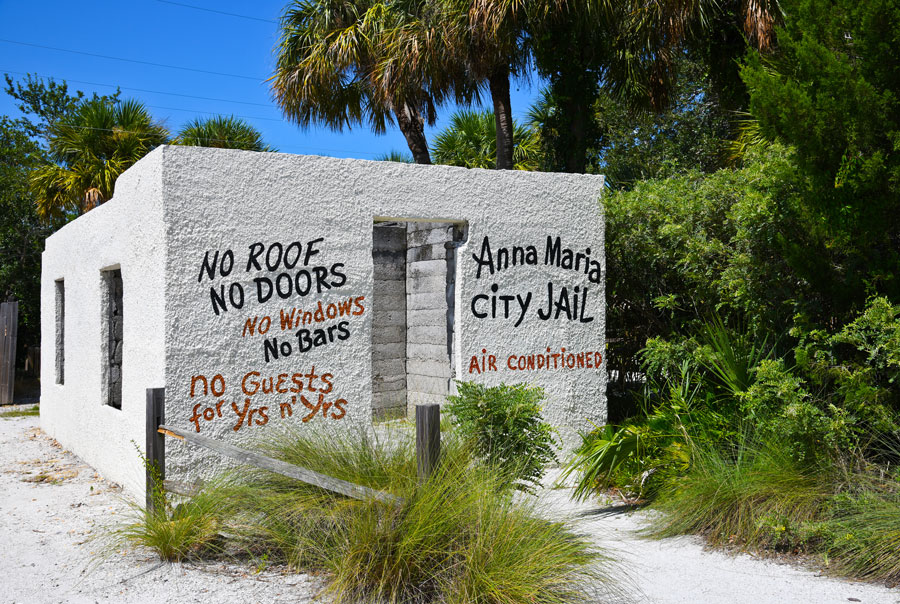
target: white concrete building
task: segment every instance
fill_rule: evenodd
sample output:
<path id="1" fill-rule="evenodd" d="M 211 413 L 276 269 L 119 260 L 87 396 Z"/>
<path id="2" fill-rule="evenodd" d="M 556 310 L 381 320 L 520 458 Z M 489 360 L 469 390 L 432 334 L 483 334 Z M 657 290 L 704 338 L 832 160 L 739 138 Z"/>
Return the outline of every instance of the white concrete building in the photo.
<path id="1" fill-rule="evenodd" d="M 42 428 L 108 477 L 138 495 L 144 490 L 143 468 L 136 447 L 143 449 L 146 388 L 166 387 L 166 423 L 219 439 L 243 443 L 285 426 L 347 429 L 371 425 L 373 415 L 405 415 L 419 402 L 442 402 L 456 379 L 498 383 L 528 382 L 546 389 L 545 417 L 567 438 L 605 420 L 604 222 L 599 202 L 604 180 L 598 176 L 494 171 L 171 146 L 156 149 L 118 179 L 114 198 L 64 227 L 45 242 L 42 282 Z M 167 475 L 187 481 L 216 465 L 199 451 L 171 444 L 167 456 Z"/>

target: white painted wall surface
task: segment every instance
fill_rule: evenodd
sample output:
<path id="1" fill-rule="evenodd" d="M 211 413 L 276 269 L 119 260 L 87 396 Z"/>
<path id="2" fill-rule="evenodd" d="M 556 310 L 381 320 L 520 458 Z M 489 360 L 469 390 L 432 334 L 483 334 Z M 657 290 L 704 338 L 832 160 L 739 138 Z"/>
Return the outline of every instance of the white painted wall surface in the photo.
<path id="1" fill-rule="evenodd" d="M 576 432 L 605 419 L 605 368 L 519 372 L 506 367 L 510 355 L 567 351 L 604 352 L 603 278 L 595 285 L 583 273 L 543 264 L 547 236 L 560 237 L 562 245 L 583 253 L 589 246 L 592 258 L 603 264 L 603 219 L 598 201 L 604 180 L 597 176 L 492 171 L 169 146 L 163 149 L 167 254 L 166 386 L 168 419 L 175 425 L 234 442 L 264 438 L 268 432 L 288 427 L 349 430 L 371 424 L 371 300 L 373 291 L 372 232 L 375 217 L 469 221 L 469 242 L 459 250 L 456 296 L 459 324 L 455 357 L 457 375 L 490 383 L 529 381 L 547 390 L 546 418 L 559 427 L 570 445 Z M 250 246 L 256 242 L 289 244 L 323 238 L 311 263 L 327 267 L 339 262 L 347 282 L 322 293 L 256 302 L 253 278 L 275 278 L 279 271 L 246 271 Z M 255 370 L 263 377 L 307 373 L 314 367 L 317 374 L 330 373 L 333 389 L 323 397 L 326 402 L 344 399 L 345 414 L 318 411 L 304 423 L 300 419 L 310 412 L 297 402 L 293 416 L 282 418 L 278 407 L 300 393 L 245 394 L 241 388 L 242 377 Z M 317 305 L 364 297 L 365 313 L 347 318 L 348 338 L 298 354 L 295 330 L 280 330 L 280 310 L 313 311 Z M 534 245 L 539 265 L 517 266 L 478 278 L 473 253 L 479 254 L 486 235 L 492 247 Z M 560 287 L 588 289 L 586 322 L 539 319 L 536 307 L 546 307 L 550 280 L 557 295 Z M 497 295 L 533 294 L 520 326 L 512 326 L 518 317 L 475 319 L 470 308 L 474 295 L 492 295 L 491 285 L 497 285 Z M 244 308 L 214 314 L 208 290 L 234 284 L 245 288 Z M 234 267 L 227 276 L 199 277 L 206 252 L 234 253 Z M 169 467 L 187 479 L 203 475 L 210 467 L 173 450 L 167 459 Z M 193 375 L 223 376 L 226 390 L 219 396 L 189 396 Z M 293 354 L 266 363 L 263 352 L 265 337 L 293 343 Z M 496 358 L 497 372 L 469 373 L 471 358 L 485 350 Z M 272 325 L 266 335 L 241 336 L 247 317 L 271 317 Z M 249 399 L 251 409 L 267 408 L 265 421 L 257 412 L 250 427 L 238 417 Z M 196 407 L 212 419 L 191 419 Z M 314 405 L 320 393 L 302 392 Z M 310 327 L 329 327 L 337 320 Z"/>
<path id="2" fill-rule="evenodd" d="M 162 202 L 162 154 L 151 154 L 117 180 L 114 198 L 69 224 L 47 239 L 42 259 L 42 301 L 41 428 L 108 478 L 121 484 L 133 494 L 143 494 L 145 476 L 142 462 L 132 440 L 143 452 L 145 440 L 145 389 L 164 385 L 164 236 Z M 124 293 L 123 354 L 123 403 L 121 411 L 103 404 L 101 369 L 104 344 L 101 340 L 101 270 L 117 265 L 122 269 Z M 56 384 L 55 347 L 55 280 L 65 279 L 65 384 Z"/>

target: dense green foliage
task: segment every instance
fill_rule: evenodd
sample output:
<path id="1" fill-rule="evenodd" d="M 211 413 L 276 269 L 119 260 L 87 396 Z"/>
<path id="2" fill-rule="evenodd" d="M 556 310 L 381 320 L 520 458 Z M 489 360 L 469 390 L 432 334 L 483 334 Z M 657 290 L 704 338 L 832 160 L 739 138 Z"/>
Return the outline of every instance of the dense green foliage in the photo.
<path id="1" fill-rule="evenodd" d="M 750 109 L 763 134 L 794 146 L 797 163 L 809 179 L 796 214 L 803 227 L 790 253 L 805 278 L 831 297 L 834 312 L 842 315 L 859 309 L 868 295 L 881 294 L 900 300 L 900 213 L 896 212 L 900 198 L 900 81 L 894 49 L 900 32 L 900 4 L 892 1 L 836 1 L 823 8 L 820 2 L 797 0 L 782 3 L 785 13 L 785 27 L 777 32 L 778 51 L 770 57 L 749 56 L 742 73 L 750 93 Z"/>
<path id="2" fill-rule="evenodd" d="M 734 116 L 722 108 L 702 63 L 683 54 L 677 60 L 677 69 L 669 85 L 669 100 L 663 109 L 658 110 L 625 102 L 608 87 L 600 87 L 591 94 L 590 112 L 579 129 L 584 138 L 581 163 L 588 172 L 603 174 L 612 188 L 618 190 L 631 188 L 640 180 L 666 177 L 691 171 L 712 172 L 725 166 L 728 161 L 727 141 L 733 128 Z M 538 101 L 529 111 L 528 120 L 540 132 L 541 170 L 561 171 L 562 156 L 572 152 L 558 93 L 547 87 Z"/>
<path id="3" fill-rule="evenodd" d="M 449 396 L 446 407 L 459 433 L 472 441 L 479 456 L 495 466 L 520 488 L 526 490 L 539 484 L 547 464 L 557 459 L 553 450 L 556 443 L 553 429 L 541 416 L 540 402 L 545 398 L 542 389 L 521 384 L 490 386 L 471 382 L 457 381 L 458 394 Z"/>
<path id="4" fill-rule="evenodd" d="M 715 542 L 762 548 L 823 553 L 837 571 L 891 581 L 898 580 L 896 520 L 900 514 L 897 435 L 900 421 L 898 268 L 900 184 L 896 151 L 899 82 L 891 53 L 900 28 L 900 9 L 885 2 L 834 2 L 825 10 L 819 2 L 783 2 L 784 21 L 767 53 L 748 52 L 742 72 L 749 100 L 741 167 L 709 173 L 672 171 L 656 173 L 669 178 L 641 182 L 606 199 L 608 271 L 617 276 L 608 289 L 609 311 L 612 424 L 587 435 L 569 468 L 580 475 L 578 495 L 587 496 L 596 488 L 617 488 L 629 496 L 651 500 L 666 513 L 657 518 L 661 535 L 697 531 Z M 713 91 L 724 97 L 720 72 Z M 638 160 L 635 165 L 647 170 L 653 162 Z M 732 85 L 731 99 L 742 92 Z"/>
<path id="5" fill-rule="evenodd" d="M 781 253 L 781 242 L 791 237 L 794 227 L 784 216 L 783 207 L 795 203 L 796 182 L 802 181 L 785 148 L 775 146 L 765 153 L 748 160 L 743 170 L 721 170 L 709 175 L 694 172 L 664 180 L 640 181 L 632 191 L 611 194 L 604 199 L 607 219 L 607 268 L 616 278 L 608 283 L 608 337 L 616 342 L 609 349 L 609 366 L 617 371 L 618 392 L 638 369 L 638 352 L 651 337 L 677 341 L 699 331 L 705 320 L 718 312 L 727 322 L 744 321 L 752 331 L 763 330 L 777 335 L 802 308 L 818 309 L 820 301 L 811 295 Z"/>
<path id="6" fill-rule="evenodd" d="M 27 187 L 27 172 L 40 164 L 42 152 L 38 144 L 29 137 L 28 131 L 22 126 L 3 116 L 0 120 L 0 300 L 14 299 L 19 301 L 20 324 L 18 338 L 22 345 L 36 345 L 40 340 L 40 262 L 44 238 L 53 231 L 38 219 L 33 199 Z"/>

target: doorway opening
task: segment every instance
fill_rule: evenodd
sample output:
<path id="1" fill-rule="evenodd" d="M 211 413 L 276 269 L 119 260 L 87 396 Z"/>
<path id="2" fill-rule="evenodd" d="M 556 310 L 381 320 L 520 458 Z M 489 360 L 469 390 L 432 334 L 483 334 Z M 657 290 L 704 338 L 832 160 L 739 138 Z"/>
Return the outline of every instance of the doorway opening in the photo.
<path id="1" fill-rule="evenodd" d="M 456 322 L 455 296 L 457 252 L 468 236 L 468 225 L 466 221 L 387 218 L 376 218 L 373 227 L 374 290 L 372 304 L 372 371 L 373 415 L 376 420 L 413 415 L 417 403 L 444 403 L 447 395 L 455 392 L 454 381 L 456 377 L 452 361 Z"/>

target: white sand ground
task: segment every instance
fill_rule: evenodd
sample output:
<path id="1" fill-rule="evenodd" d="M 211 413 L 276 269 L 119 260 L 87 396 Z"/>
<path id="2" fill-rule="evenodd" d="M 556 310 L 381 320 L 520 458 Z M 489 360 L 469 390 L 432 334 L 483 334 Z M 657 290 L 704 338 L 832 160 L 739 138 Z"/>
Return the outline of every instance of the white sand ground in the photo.
<path id="1" fill-rule="evenodd" d="M 259 572 L 250 565 L 160 564 L 150 552 L 119 552 L 99 561 L 93 555 L 102 546 L 90 538 L 103 533 L 104 524 L 117 522 L 129 509 L 118 488 L 102 480 L 94 471 L 39 431 L 37 417 L 5 419 L 0 416 L 0 558 L 3 572 L 0 576 L 0 604 L 173 602 L 178 603 L 312 603 L 322 584 L 321 578 L 292 574 L 271 567 Z M 824 603 L 853 602 L 900 604 L 900 590 L 818 576 L 816 572 L 752 557 L 706 550 L 698 538 L 646 540 L 635 535 L 645 518 L 643 513 L 622 513 L 593 504 L 572 503 L 568 489 L 545 490 L 541 496 L 554 516 L 569 518 L 577 530 L 589 535 L 619 561 L 630 577 L 628 589 L 634 602 L 677 603 Z"/>

